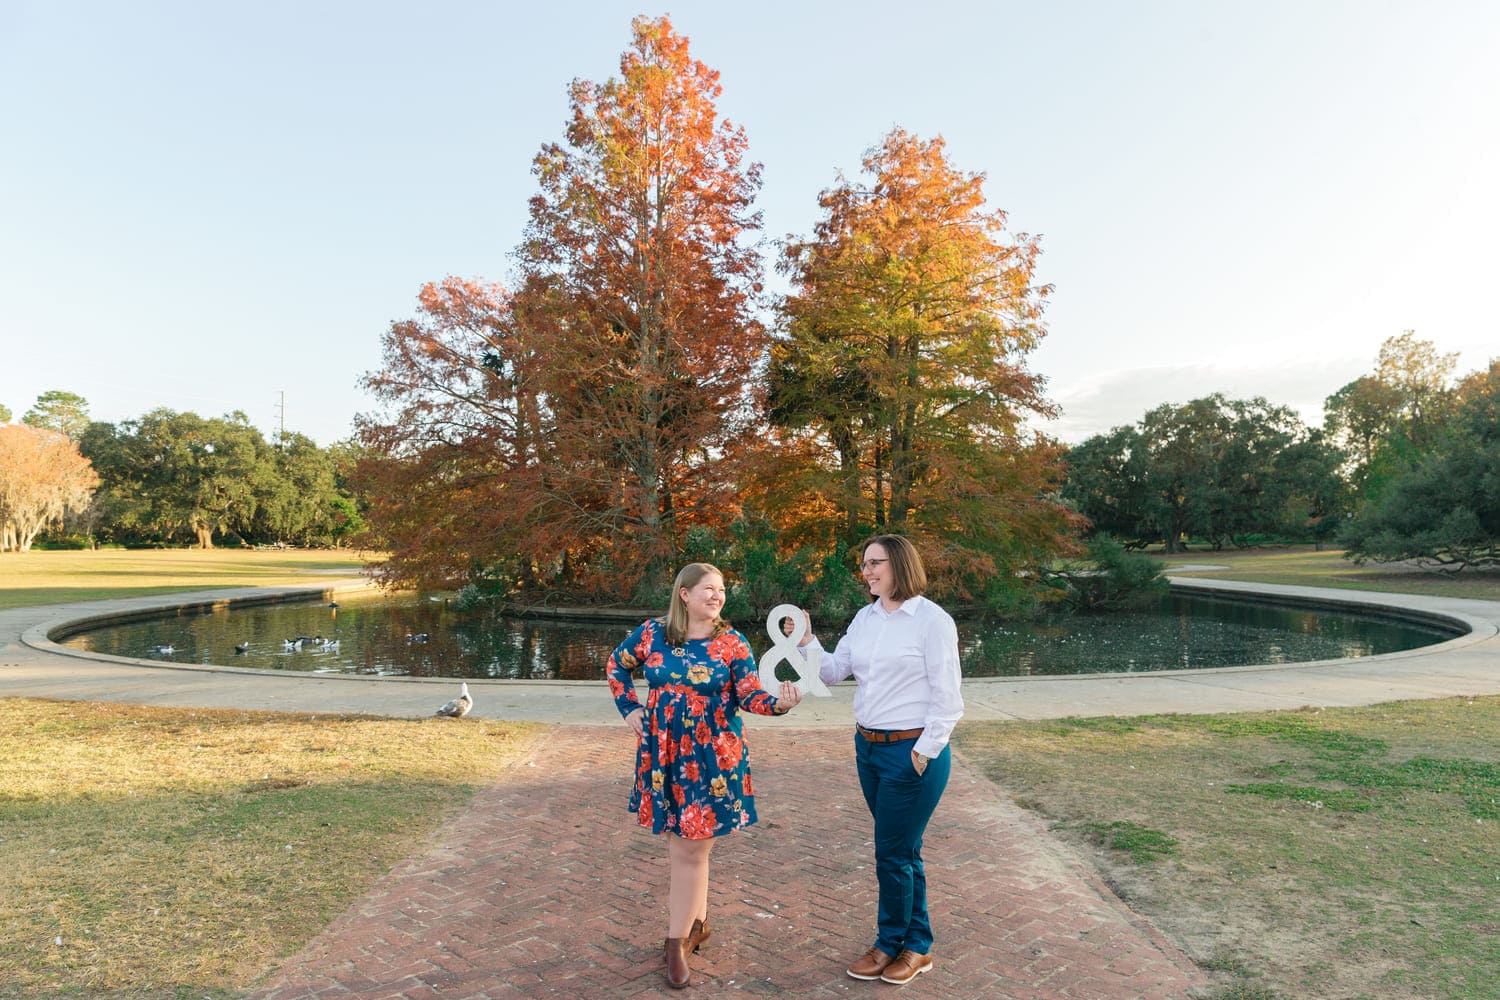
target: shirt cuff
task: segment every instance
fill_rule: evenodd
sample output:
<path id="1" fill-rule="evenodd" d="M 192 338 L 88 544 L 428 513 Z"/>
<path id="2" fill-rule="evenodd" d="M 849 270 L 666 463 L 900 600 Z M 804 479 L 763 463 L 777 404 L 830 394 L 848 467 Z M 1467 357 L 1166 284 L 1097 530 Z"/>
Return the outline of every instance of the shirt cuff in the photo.
<path id="1" fill-rule="evenodd" d="M 930 741 L 924 736 L 918 738 L 913 747 L 916 753 L 924 757 L 931 759 L 941 754 L 946 746 L 946 742 L 940 745 L 934 741 Z"/>

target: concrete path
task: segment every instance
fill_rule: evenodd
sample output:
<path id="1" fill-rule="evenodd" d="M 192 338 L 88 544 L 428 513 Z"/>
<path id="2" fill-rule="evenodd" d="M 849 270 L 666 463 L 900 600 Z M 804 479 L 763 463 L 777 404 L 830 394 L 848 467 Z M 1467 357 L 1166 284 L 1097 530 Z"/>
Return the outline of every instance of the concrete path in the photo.
<path id="1" fill-rule="evenodd" d="M 660 940 L 665 926 L 663 848 L 624 812 L 633 748 L 602 683 L 482 681 L 471 683 L 480 716 L 561 723 L 524 761 L 447 825 L 428 851 L 403 863 L 272 977 L 256 1000 L 326 997 L 382 998 L 623 997 L 668 995 L 661 978 Z M 938 934 L 936 967 L 907 988 L 920 995 L 962 998 L 1176 998 L 1202 992 L 1206 977 L 1148 921 L 1128 909 L 1074 854 L 960 757 L 927 839 L 928 873 Z M 849 688 L 828 699 L 809 699 L 787 718 L 749 720 L 749 740 L 762 822 L 716 849 L 711 903 L 715 932 L 708 954 L 693 959 L 696 995 L 847 996 L 894 989 L 847 979 L 842 971 L 871 941 L 875 891 L 869 821 L 853 774 Z M 1398 607 L 1465 623 L 1470 634 L 1426 649 L 1349 661 L 1098 677 L 983 679 L 964 682 L 969 720 L 1360 705 L 1396 699 L 1500 693 L 1500 603 L 1243 584 L 1217 580 L 1179 580 L 1176 586 L 1387 609 Z M 182 603 L 268 596 L 263 590 L 243 590 L 0 611 L 0 696 L 95 699 L 151 704 L 422 716 L 452 695 L 453 682 L 401 678 L 328 677 L 126 660 L 62 649 L 46 637 L 66 621 Z M 328 595 L 365 584 L 349 580 L 309 591 Z"/>

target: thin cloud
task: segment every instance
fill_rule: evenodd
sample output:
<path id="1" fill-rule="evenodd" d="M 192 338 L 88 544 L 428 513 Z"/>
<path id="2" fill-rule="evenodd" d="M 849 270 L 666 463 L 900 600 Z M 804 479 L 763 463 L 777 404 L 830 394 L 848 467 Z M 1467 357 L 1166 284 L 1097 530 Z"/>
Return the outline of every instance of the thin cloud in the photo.
<path id="1" fill-rule="evenodd" d="M 1322 425 L 1324 399 L 1371 368 L 1369 357 L 1340 357 L 1259 365 L 1196 364 L 1143 367 L 1101 373 L 1070 383 L 1055 385 L 1052 399 L 1062 408 L 1063 416 L 1041 427 L 1046 433 L 1072 444 L 1119 426 L 1137 423 L 1147 411 L 1163 403 L 1181 403 L 1217 392 L 1235 400 L 1261 396 L 1273 404 L 1291 407 L 1310 426 Z"/>

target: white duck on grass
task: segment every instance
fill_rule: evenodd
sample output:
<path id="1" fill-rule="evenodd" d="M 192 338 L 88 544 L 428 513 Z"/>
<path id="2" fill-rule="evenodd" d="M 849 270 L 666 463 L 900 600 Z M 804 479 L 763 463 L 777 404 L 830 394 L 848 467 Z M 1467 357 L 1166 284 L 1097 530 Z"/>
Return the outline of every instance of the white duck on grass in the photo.
<path id="1" fill-rule="evenodd" d="M 473 699 L 469 692 L 466 682 L 462 682 L 460 693 L 457 698 L 451 700 L 438 709 L 434 714 L 439 717 L 461 718 L 468 714 L 473 705 Z"/>

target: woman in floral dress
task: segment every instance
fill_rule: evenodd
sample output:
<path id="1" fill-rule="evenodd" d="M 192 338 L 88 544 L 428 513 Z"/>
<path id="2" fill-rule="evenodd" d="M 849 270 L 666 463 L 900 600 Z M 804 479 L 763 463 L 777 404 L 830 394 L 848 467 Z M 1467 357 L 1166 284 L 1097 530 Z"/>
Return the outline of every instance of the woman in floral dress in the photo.
<path id="1" fill-rule="evenodd" d="M 765 715 L 783 715 L 800 701 L 800 691 L 793 682 L 783 682 L 776 697 L 762 690 L 749 644 L 719 616 L 726 596 L 722 573 L 707 563 L 692 563 L 678 572 L 666 618 L 646 620 L 612 653 L 607 666 L 608 681 L 619 711 L 639 739 L 634 785 L 628 806 L 653 833 L 669 833 L 669 926 L 665 946 L 668 985 L 679 988 L 689 984 L 688 952 L 697 951 L 711 934 L 706 913 L 709 859 L 714 839 L 757 822 L 753 790 L 739 709 Z M 631 674 L 642 669 L 649 688 L 644 707 L 637 696 Z"/>

